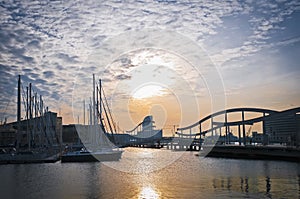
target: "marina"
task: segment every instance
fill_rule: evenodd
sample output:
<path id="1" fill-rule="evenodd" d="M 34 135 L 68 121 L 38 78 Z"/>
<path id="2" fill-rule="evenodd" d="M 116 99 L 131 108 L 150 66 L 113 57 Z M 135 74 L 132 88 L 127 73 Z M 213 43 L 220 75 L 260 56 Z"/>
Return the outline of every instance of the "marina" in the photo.
<path id="1" fill-rule="evenodd" d="M 300 42 L 300 0 L 241 1 L 237 0 L 217 1 L 140 0 L 126 1 L 115 0 L 59 1 L 48 0 L 38 1 L 13 1 L 0 1 L 0 199 L 184 199 L 300 199 L 300 94 L 299 85 L 300 69 L 299 64 Z"/>
<path id="2" fill-rule="evenodd" d="M 101 79 L 97 82 L 93 74 L 92 91 L 87 110 L 88 123 L 63 125 L 61 117 L 45 108 L 43 99 L 34 92 L 30 83 L 22 97 L 21 75 L 18 80 L 17 105 L 17 122 L 5 123 L 0 126 L 1 145 L 0 162 L 0 174 L 2 178 L 0 185 L 3 189 L 0 195 L 9 198 L 99 198 L 150 198 L 254 198 L 296 198 L 300 196 L 300 172 L 299 168 L 300 156 L 300 126 L 299 107 L 281 111 L 256 108 L 234 108 L 216 112 L 202 118 L 197 122 L 189 126 L 174 128 L 174 136 L 164 136 L 163 129 L 156 129 L 153 115 L 146 115 L 143 120 L 132 129 L 122 133 L 118 131 L 103 89 Z M 250 131 L 256 123 L 261 123 L 261 133 Z M 240 119 L 230 120 L 230 114 L 240 114 Z M 25 119 L 21 117 L 22 101 L 25 108 Z M 249 112 L 255 112 L 256 116 L 248 117 Z M 84 99 L 83 108 L 84 119 L 86 111 Z"/>
<path id="3" fill-rule="evenodd" d="M 84 144 L 82 150 L 69 151 L 69 148 L 65 148 L 65 149 L 61 157 L 61 162 L 84 162 L 107 161 L 118 161 L 121 157 L 123 151 L 114 145 L 115 139 L 113 132 L 111 131 L 111 135 L 109 138 L 107 135 L 108 133 L 105 128 L 102 116 L 102 108 L 105 112 L 105 115 L 110 128 L 112 130 L 110 121 L 106 111 L 109 107 L 107 106 L 105 109 L 105 104 L 106 105 L 101 96 L 105 96 L 100 79 L 96 87 L 95 76 L 93 73 L 93 83 L 92 104 L 88 105 L 93 108 L 90 111 L 90 117 L 89 119 L 90 123 L 86 129 L 84 125 L 76 128 L 78 134 L 84 135 L 88 139 L 81 142 L 85 143 Z"/>
<path id="4" fill-rule="evenodd" d="M 120 161 L 123 152 L 122 148 L 130 147 L 164 149 L 175 151 L 197 151 L 199 156 L 246 159 L 282 160 L 300 162 L 300 118 L 298 114 L 300 107 L 282 111 L 253 108 L 237 108 L 216 112 L 201 119 L 196 123 L 186 127 L 178 127 L 174 137 L 164 137 L 162 129 L 155 129 L 153 116 L 149 115 L 133 129 L 122 134 L 116 131 L 110 109 L 107 103 L 101 81 L 97 84 L 93 74 L 93 84 L 89 107 L 89 124 L 85 125 L 63 126 L 61 117 L 45 108 L 42 96 L 38 97 L 37 93 L 33 93 L 31 83 L 26 89 L 26 96 L 21 97 L 21 76 L 19 76 L 18 83 L 17 122 L 1 125 L 1 134 L 2 151 L 0 158 L 0 164 L 41 163 L 52 163 L 61 160 L 61 162 L 83 162 L 106 161 Z M 254 133 L 250 137 L 250 130 L 255 123 L 262 123 L 262 134 Z M 231 121 L 227 119 L 231 113 L 241 113 L 241 120 Z M 21 121 L 21 98 L 24 99 L 26 119 Z M 255 112 L 263 115 L 249 119 L 245 119 L 247 112 Z M 237 127 L 239 137 L 233 136 L 231 129 Z M 64 132 L 72 133 L 70 138 L 63 136 Z M 77 141 L 65 143 L 63 138 Z M 219 116 L 224 116 L 222 121 L 216 120 Z M 246 133 L 246 125 L 250 127 Z M 211 124 L 205 127 L 205 123 Z M 70 130 L 65 131 L 65 127 Z"/>
<path id="5" fill-rule="evenodd" d="M 34 92 L 31 82 L 24 90 L 21 80 L 20 74 L 18 78 L 17 101 L 17 122 L 5 123 L 0 126 L 0 136 L 1 144 L 0 163 L 18 163 L 16 164 L 25 163 L 50 163 L 58 161 L 60 159 L 60 155 L 62 144 L 62 118 L 57 116 L 57 113 L 49 111 L 43 100 L 42 95 L 38 96 L 37 92 Z M 21 107 L 24 107 L 25 113 L 24 119 L 22 119 L 21 111 Z"/>

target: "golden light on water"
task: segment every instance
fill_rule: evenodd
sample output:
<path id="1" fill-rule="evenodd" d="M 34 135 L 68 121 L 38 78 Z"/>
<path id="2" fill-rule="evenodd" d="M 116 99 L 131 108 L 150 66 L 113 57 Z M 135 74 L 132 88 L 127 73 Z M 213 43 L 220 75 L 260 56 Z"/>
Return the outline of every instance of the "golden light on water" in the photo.
<path id="1" fill-rule="evenodd" d="M 140 193 L 139 192 L 139 197 L 137 198 L 142 199 L 157 199 L 159 198 L 159 194 L 151 187 L 149 186 L 147 187 L 143 187 Z"/>

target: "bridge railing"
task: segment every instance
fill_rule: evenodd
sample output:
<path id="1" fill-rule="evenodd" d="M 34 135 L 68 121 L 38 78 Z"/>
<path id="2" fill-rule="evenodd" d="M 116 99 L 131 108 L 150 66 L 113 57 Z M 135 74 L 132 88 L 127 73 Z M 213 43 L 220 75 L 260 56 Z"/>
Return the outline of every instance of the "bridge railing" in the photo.
<path id="1" fill-rule="evenodd" d="M 251 126 L 256 123 L 263 122 L 263 134 L 265 131 L 264 122 L 267 120 L 271 120 L 274 116 L 279 114 L 283 115 L 287 114 L 296 113 L 300 111 L 300 107 L 295 108 L 279 112 L 279 111 L 272 110 L 259 108 L 236 108 L 219 111 L 211 114 L 201 119 L 197 122 L 191 125 L 185 127 L 181 127 L 177 129 L 176 136 L 184 138 L 191 137 L 198 138 L 202 139 L 203 137 L 212 136 L 222 136 L 225 128 L 225 138 L 224 142 L 226 143 L 230 142 L 228 136 L 230 132 L 230 127 L 234 126 L 238 127 L 238 131 L 239 143 L 241 146 L 241 141 L 243 141 L 243 144 L 246 145 L 246 140 L 248 135 L 246 135 L 246 125 Z M 241 115 L 241 119 L 237 121 L 228 121 L 228 113 L 238 113 Z M 261 114 L 263 115 L 253 118 L 249 119 L 245 119 L 245 114 L 250 112 L 255 113 Z M 203 124 L 209 122 L 209 126 L 207 124 L 205 129 Z M 220 116 L 222 117 L 220 122 Z M 219 117 L 218 120 L 215 118 Z"/>

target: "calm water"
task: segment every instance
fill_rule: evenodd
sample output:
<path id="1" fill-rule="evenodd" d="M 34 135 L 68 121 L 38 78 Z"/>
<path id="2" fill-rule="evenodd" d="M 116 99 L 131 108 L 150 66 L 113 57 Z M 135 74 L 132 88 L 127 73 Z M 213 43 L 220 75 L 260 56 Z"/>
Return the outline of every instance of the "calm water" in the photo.
<path id="1" fill-rule="evenodd" d="M 67 163 L 14 165 L 0 165 L 0 198 L 294 198 L 300 198 L 300 163 L 294 163 L 275 161 L 234 160 L 230 159 L 202 158 L 195 156 L 193 152 L 188 152 L 182 153 L 163 150 L 129 148 L 124 152 L 122 160 L 118 162 L 104 163 Z"/>

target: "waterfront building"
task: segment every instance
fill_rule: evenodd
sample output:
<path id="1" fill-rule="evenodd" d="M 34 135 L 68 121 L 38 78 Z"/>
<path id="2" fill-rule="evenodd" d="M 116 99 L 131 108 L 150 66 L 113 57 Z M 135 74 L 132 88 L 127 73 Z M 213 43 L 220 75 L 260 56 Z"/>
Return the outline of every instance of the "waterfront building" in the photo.
<path id="1" fill-rule="evenodd" d="M 129 131 L 126 132 L 131 136 L 129 145 L 153 145 L 157 144 L 161 141 L 162 137 L 162 129 L 157 130 L 155 127 L 154 123 L 153 116 L 149 115 L 147 116 L 146 116 L 142 122 L 136 126 L 133 130 Z"/>
<path id="2" fill-rule="evenodd" d="M 275 114 L 264 122 L 265 128 L 265 138 L 269 144 L 276 143 L 284 143 L 289 146 L 299 146 L 299 141 L 300 127 L 299 129 L 300 123 L 300 115 L 295 113 L 291 113 L 287 114 Z"/>
<path id="3" fill-rule="evenodd" d="M 111 140 L 114 140 L 114 144 L 121 147 L 139 145 L 153 145 L 159 143 L 162 139 L 162 129 L 155 129 L 155 123 L 153 120 L 153 116 L 150 115 L 145 117 L 143 121 L 139 124 L 131 131 L 127 131 L 127 133 L 117 133 L 113 134 L 109 133 L 104 134 Z M 84 135 L 84 133 L 78 134 L 78 128 L 87 128 L 87 125 L 73 124 L 63 125 L 62 136 L 63 143 L 66 145 L 67 144 L 73 148 L 80 148 L 89 141 L 89 138 Z M 84 132 L 84 130 L 80 130 L 79 132 Z"/>
<path id="4" fill-rule="evenodd" d="M 57 117 L 57 113 L 52 112 L 48 111 L 41 116 L 26 120 L 22 120 L 19 122 L 15 122 L 4 124 L 0 126 L 0 147 L 13 147 L 22 149 L 23 148 L 38 148 L 43 147 L 58 146 L 62 141 L 62 117 Z"/>
<path id="5" fill-rule="evenodd" d="M 228 132 L 227 137 L 226 135 L 222 135 L 218 138 L 218 142 L 221 144 L 222 142 L 222 144 L 227 142 L 228 143 L 234 143 L 239 141 L 239 138 L 237 136 L 233 135 L 233 134 L 232 132 Z"/>
<path id="6" fill-rule="evenodd" d="M 263 143 L 263 134 L 261 133 L 256 132 L 258 131 L 253 131 L 252 134 L 252 142 L 255 143 Z"/>
<path id="7" fill-rule="evenodd" d="M 158 140 L 162 138 L 162 130 L 156 130 L 155 127 L 154 123 L 156 123 L 153 120 L 153 116 L 150 115 L 145 117 L 141 125 L 142 128 L 141 131 L 138 131 L 135 137 L 145 139 Z"/>

